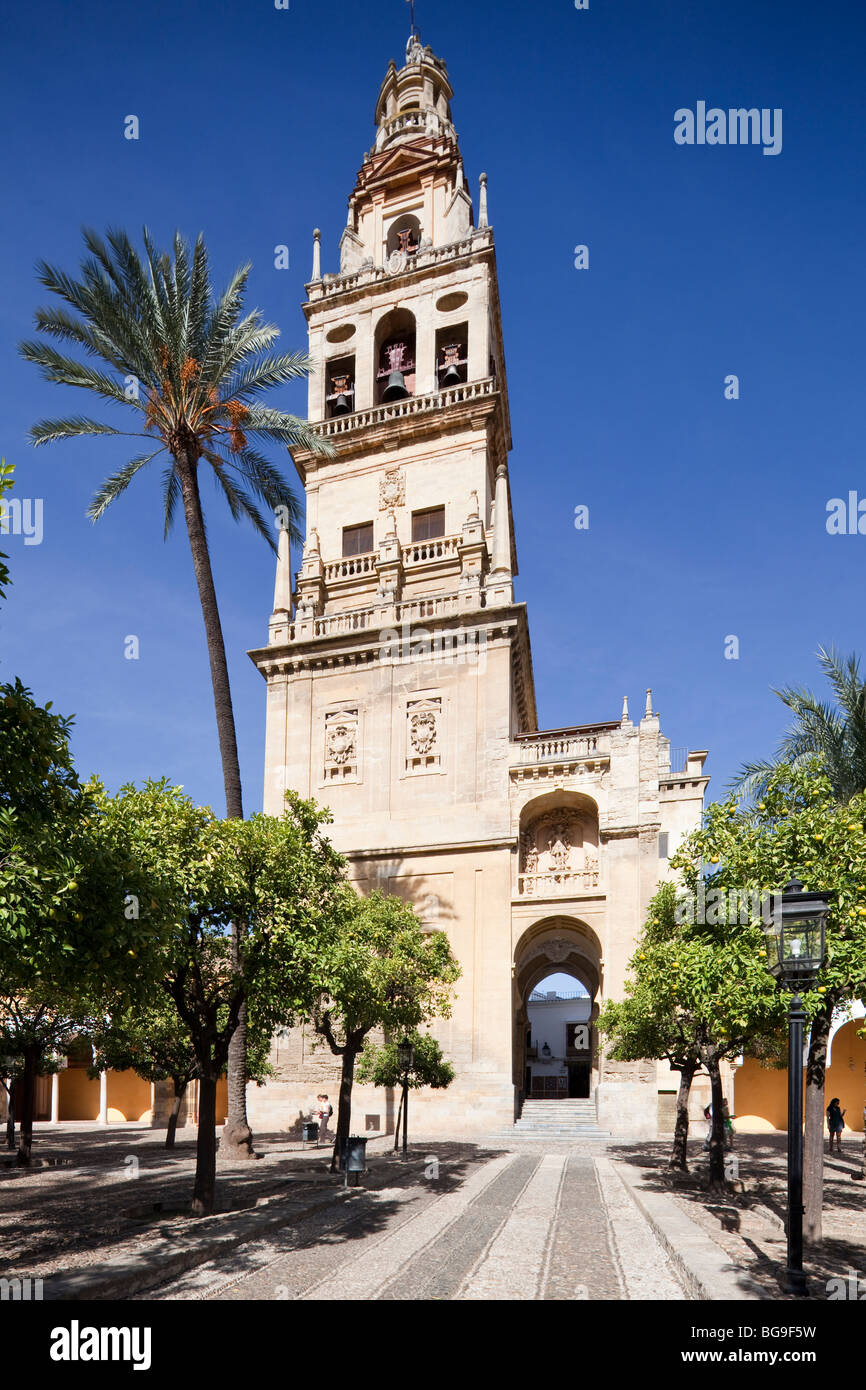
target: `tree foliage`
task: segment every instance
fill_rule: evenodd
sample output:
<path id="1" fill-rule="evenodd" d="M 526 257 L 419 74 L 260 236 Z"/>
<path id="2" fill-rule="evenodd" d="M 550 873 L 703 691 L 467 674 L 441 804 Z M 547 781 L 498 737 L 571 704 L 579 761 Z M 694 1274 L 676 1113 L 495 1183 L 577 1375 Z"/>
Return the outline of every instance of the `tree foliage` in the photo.
<path id="1" fill-rule="evenodd" d="M 165 781 L 125 788 L 108 802 L 110 819 L 120 837 L 132 836 L 139 892 L 153 893 L 165 916 L 168 935 L 154 961 L 152 971 L 193 1042 L 199 1083 L 199 1126 L 193 1211 L 201 1215 L 213 1209 L 215 1180 L 215 1085 L 225 1065 L 241 1007 L 248 1004 L 257 1029 L 268 1035 L 276 1026 L 291 1023 L 311 998 L 313 976 L 345 895 L 344 862 L 320 832 L 328 817 L 312 803 L 290 796 L 284 816 L 220 820 Z M 239 925 L 239 953 L 232 938 L 232 927 Z"/>
<path id="2" fill-rule="evenodd" d="M 349 1134 L 354 1067 L 369 1032 L 381 1027 L 387 1035 L 400 1036 L 435 1018 L 450 1015 L 452 989 L 461 972 L 443 932 L 426 932 L 410 907 L 396 898 L 376 892 L 364 899 L 348 888 L 340 921 L 340 930 L 320 962 L 316 978 L 316 997 L 312 1011 L 313 1025 L 334 1054 L 343 1060 L 333 1167 Z"/>
<path id="3" fill-rule="evenodd" d="M 794 714 L 794 722 L 783 738 L 774 758 L 745 764 L 736 778 L 737 790 L 759 801 L 768 790 L 772 775 L 782 764 L 797 769 L 809 768 L 817 757 L 837 799 L 843 803 L 866 789 L 866 684 L 860 676 L 858 659 L 854 653 L 844 659 L 836 650 L 820 647 L 818 660 L 835 696 L 835 705 L 821 700 L 811 690 L 789 686 L 774 692 Z"/>

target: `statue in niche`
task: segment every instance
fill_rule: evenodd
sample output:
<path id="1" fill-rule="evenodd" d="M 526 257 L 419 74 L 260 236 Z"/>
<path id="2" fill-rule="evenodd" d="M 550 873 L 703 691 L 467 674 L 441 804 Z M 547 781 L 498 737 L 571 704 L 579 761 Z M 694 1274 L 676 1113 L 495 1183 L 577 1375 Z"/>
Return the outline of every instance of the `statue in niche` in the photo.
<path id="1" fill-rule="evenodd" d="M 569 868 L 570 846 L 564 824 L 560 823 L 553 828 L 553 835 L 548 838 L 548 846 L 553 868 L 559 872 L 564 872 Z"/>

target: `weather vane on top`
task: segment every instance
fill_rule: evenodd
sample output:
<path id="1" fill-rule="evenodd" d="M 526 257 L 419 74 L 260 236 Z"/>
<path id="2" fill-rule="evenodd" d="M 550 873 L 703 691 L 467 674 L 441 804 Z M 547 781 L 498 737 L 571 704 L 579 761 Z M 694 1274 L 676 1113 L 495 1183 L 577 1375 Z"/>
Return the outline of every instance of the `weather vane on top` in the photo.
<path id="1" fill-rule="evenodd" d="M 415 0 L 406 0 L 410 7 L 410 12 L 411 34 L 416 36 L 417 32 L 415 18 Z"/>

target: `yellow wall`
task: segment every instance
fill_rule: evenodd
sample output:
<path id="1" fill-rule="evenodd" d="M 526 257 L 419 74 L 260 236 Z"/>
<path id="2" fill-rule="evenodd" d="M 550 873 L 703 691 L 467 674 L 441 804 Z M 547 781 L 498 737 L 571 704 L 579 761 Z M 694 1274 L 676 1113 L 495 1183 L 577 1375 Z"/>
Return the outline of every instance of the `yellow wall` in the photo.
<path id="1" fill-rule="evenodd" d="M 121 1072 L 109 1071 L 107 1075 L 107 1116 L 110 1124 L 131 1121 L 148 1122 L 152 1119 L 151 1104 L 151 1085 L 129 1070 Z M 59 1073 L 59 1120 L 99 1120 L 99 1079 L 90 1080 L 85 1069 L 70 1068 Z M 217 1082 L 216 1109 L 216 1123 L 223 1124 L 227 1114 L 227 1080 L 223 1078 Z"/>
<path id="2" fill-rule="evenodd" d="M 98 1079 L 89 1079 L 86 1070 L 82 1068 L 70 1068 L 59 1073 L 59 1120 L 98 1120 L 100 1088 Z"/>
<path id="3" fill-rule="evenodd" d="M 741 1132 L 765 1132 L 770 1129 L 785 1130 L 787 1126 L 787 1071 L 762 1066 L 753 1059 L 747 1058 L 743 1066 L 735 1072 L 734 1095 L 735 1128 Z M 832 1042 L 831 1064 L 826 1073 L 825 1095 L 826 1103 L 834 1096 L 839 1096 L 841 1108 L 848 1111 L 845 1117 L 846 1129 L 863 1132 L 863 1108 L 866 1101 L 866 1038 L 857 1037 L 857 1030 L 863 1026 L 863 1020 L 851 1020 L 838 1031 Z"/>
<path id="4" fill-rule="evenodd" d="M 107 1078 L 108 1122 L 123 1121 L 149 1121 L 151 1117 L 151 1085 L 139 1077 L 131 1070 L 120 1072 L 109 1072 Z"/>

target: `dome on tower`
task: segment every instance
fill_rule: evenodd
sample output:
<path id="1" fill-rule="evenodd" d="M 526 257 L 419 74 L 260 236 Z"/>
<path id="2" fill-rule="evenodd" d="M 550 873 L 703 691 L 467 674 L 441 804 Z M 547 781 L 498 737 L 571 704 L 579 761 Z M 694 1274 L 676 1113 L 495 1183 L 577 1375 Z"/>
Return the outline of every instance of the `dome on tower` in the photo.
<path id="1" fill-rule="evenodd" d="M 417 34 L 412 33 L 407 45 L 405 65 L 400 69 L 391 61 L 378 97 L 375 118 L 378 129 L 375 152 L 425 136 L 456 141 L 457 137 L 451 119 L 450 103 L 453 93 L 445 63 L 435 56 L 431 48 L 422 46 Z"/>

